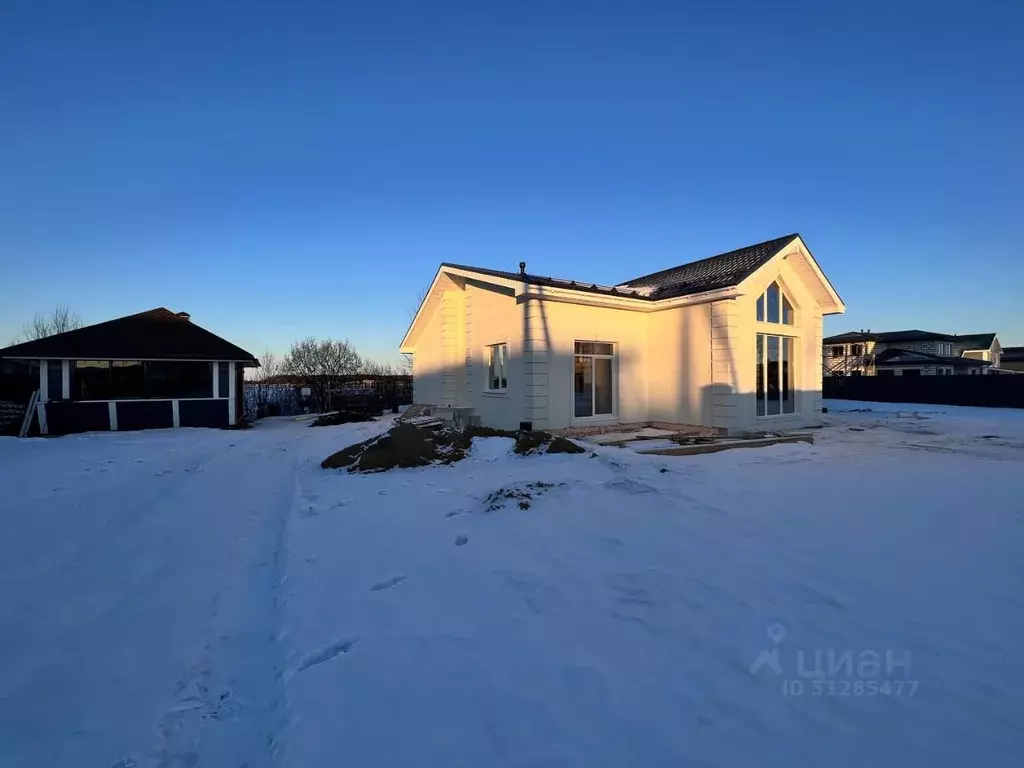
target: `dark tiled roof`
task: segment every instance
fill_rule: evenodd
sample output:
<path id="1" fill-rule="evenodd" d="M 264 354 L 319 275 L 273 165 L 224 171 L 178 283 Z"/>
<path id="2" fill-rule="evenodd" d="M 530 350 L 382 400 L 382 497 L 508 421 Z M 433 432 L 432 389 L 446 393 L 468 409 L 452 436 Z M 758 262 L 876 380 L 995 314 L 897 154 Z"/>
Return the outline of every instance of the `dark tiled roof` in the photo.
<path id="1" fill-rule="evenodd" d="M 182 359 L 239 361 L 256 364 L 252 354 L 195 324 L 185 317 L 164 308 L 159 308 L 1 349 L 0 357 L 76 359 L 74 360 L 109 359 L 131 360 L 138 359 Z"/>
<path id="2" fill-rule="evenodd" d="M 537 285 L 571 289 L 608 295 L 616 295 L 653 301 L 715 290 L 735 286 L 768 261 L 799 235 L 793 234 L 675 267 L 628 281 L 615 286 L 605 286 L 593 283 L 483 268 L 444 262 L 441 267 L 449 267 Z"/>
<path id="3" fill-rule="evenodd" d="M 955 339 L 964 345 L 967 350 L 987 350 L 991 347 L 996 335 L 995 333 L 984 333 L 982 334 L 975 334 L 957 335 Z"/>
<path id="4" fill-rule="evenodd" d="M 879 339 L 877 334 L 866 332 L 860 332 L 854 331 L 823 338 L 823 345 L 838 344 L 853 342 L 878 341 Z"/>
<path id="5" fill-rule="evenodd" d="M 1000 362 L 1024 362 L 1024 346 L 1015 346 L 1013 347 L 1007 347 L 1003 348 L 1000 358 Z"/>
<path id="6" fill-rule="evenodd" d="M 646 298 L 635 291 L 592 283 L 588 283 L 565 279 L 535 275 L 534 274 L 504 271 L 445 262 L 441 266 L 473 272 L 541 286 L 564 288 L 608 295 L 627 296 L 633 298 Z"/>
<path id="7" fill-rule="evenodd" d="M 768 261 L 799 235 L 794 233 L 789 235 L 636 278 L 624 283 L 619 287 L 650 289 L 650 297 L 654 299 L 668 298 L 735 286 Z"/>
<path id="8" fill-rule="evenodd" d="M 855 341 L 876 341 L 890 343 L 926 341 L 945 341 L 963 344 L 968 350 L 989 349 L 996 336 L 996 333 L 955 335 L 939 333 L 914 329 L 890 332 L 848 332 L 823 339 L 823 344 L 840 343 Z"/>
<path id="9" fill-rule="evenodd" d="M 890 362 L 894 357 L 910 357 L 918 360 L 923 364 L 938 364 L 956 367 L 986 367 L 992 365 L 988 362 L 971 358 L 942 356 L 911 350 L 906 350 L 894 347 L 887 349 L 876 356 L 875 361 L 876 365 L 906 365 L 906 362 Z"/>
<path id="10" fill-rule="evenodd" d="M 955 341 L 956 337 L 952 335 L 925 331 L 915 329 L 890 332 L 883 332 L 875 334 L 878 341 L 890 342 L 911 341 Z"/>

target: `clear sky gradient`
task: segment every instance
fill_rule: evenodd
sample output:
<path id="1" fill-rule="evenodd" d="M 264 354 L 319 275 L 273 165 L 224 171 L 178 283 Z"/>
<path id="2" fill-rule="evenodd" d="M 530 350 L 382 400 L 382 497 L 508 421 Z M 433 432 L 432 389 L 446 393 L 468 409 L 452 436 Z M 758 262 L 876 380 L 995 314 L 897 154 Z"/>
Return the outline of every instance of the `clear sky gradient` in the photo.
<path id="1" fill-rule="evenodd" d="M 102 3 L 5 0 L 0 12 L 0 346 L 35 312 L 65 302 L 91 323 L 160 305 L 191 312 L 195 321 L 259 354 L 305 335 L 349 337 L 366 356 L 394 361 L 417 294 L 444 260 L 512 270 L 524 259 L 532 272 L 609 283 L 799 230 L 848 306 L 848 314 L 826 320 L 826 330 L 923 328 L 951 333 L 997 331 L 1004 344 L 1024 344 L 1024 3 L 858 3 L 514 2 L 221 2 L 111 0 Z"/>

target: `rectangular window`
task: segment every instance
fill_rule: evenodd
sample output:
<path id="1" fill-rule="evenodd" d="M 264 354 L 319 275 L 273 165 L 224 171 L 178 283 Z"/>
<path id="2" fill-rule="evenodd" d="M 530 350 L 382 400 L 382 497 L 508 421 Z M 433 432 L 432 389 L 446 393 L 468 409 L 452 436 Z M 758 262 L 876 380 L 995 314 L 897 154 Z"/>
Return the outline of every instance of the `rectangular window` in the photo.
<path id="1" fill-rule="evenodd" d="M 174 361 L 73 361 L 71 373 L 71 398 L 79 400 L 93 400 L 147 398 L 151 399 L 176 398 L 212 398 L 212 370 L 209 362 Z"/>
<path id="2" fill-rule="evenodd" d="M 614 352 L 614 344 L 605 342 L 574 342 L 574 377 L 573 391 L 574 405 L 574 417 L 579 418 L 613 415 L 615 411 Z"/>
<path id="3" fill-rule="evenodd" d="M 853 344 L 855 345 L 851 345 L 851 356 L 859 356 L 863 354 L 862 345 L 858 344 Z"/>
<path id="4" fill-rule="evenodd" d="M 74 365 L 74 372 L 75 386 L 73 392 L 76 399 L 85 400 L 110 399 L 111 395 L 110 365 L 108 361 L 76 361 Z"/>
<path id="5" fill-rule="evenodd" d="M 766 375 L 766 415 L 776 415 L 781 412 L 780 367 L 780 336 L 767 336 Z"/>
<path id="6" fill-rule="evenodd" d="M 111 389 L 113 398 L 141 398 L 146 396 L 144 365 L 141 361 L 113 361 L 111 365 Z"/>
<path id="7" fill-rule="evenodd" d="M 218 371 L 218 394 L 220 398 L 228 398 L 230 393 L 229 380 L 229 363 L 223 362 L 215 363 Z"/>
<path id="8" fill-rule="evenodd" d="M 758 416 L 768 416 L 795 413 L 795 343 L 792 338 L 761 334 L 757 334 L 756 343 L 756 407 Z"/>
<path id="9" fill-rule="evenodd" d="M 48 398 L 51 400 L 58 400 L 63 399 L 63 382 L 62 361 L 58 360 L 48 360 Z"/>
<path id="10" fill-rule="evenodd" d="M 588 356 L 576 356 L 574 364 L 574 416 L 579 418 L 593 416 L 593 358 Z"/>
<path id="11" fill-rule="evenodd" d="M 831 356 L 836 357 L 843 356 L 844 352 L 843 346 L 831 346 Z"/>
<path id="12" fill-rule="evenodd" d="M 757 345 L 756 384 L 757 416 L 766 416 L 765 393 L 764 349 L 765 341 L 765 336 L 758 333 L 756 341 Z"/>
<path id="13" fill-rule="evenodd" d="M 594 357 L 594 414 L 609 414 L 613 413 L 612 376 L 612 362 L 611 358 Z"/>
<path id="14" fill-rule="evenodd" d="M 507 389 L 508 360 L 508 345 L 503 343 L 487 346 L 487 360 L 488 370 L 486 386 L 487 391 L 503 391 Z"/>
<path id="15" fill-rule="evenodd" d="M 155 361 L 145 363 L 146 396 L 154 398 L 212 398 L 212 370 L 209 362 L 185 362 Z"/>
<path id="16" fill-rule="evenodd" d="M 894 370 L 890 369 L 878 369 L 877 376 L 894 376 Z"/>
<path id="17" fill-rule="evenodd" d="M 921 369 L 917 368 L 918 369 L 902 369 L 902 376 L 921 376 Z"/>
<path id="18" fill-rule="evenodd" d="M 793 351 L 794 339 L 787 337 L 782 337 L 782 358 L 781 381 L 781 390 L 782 414 L 795 413 L 795 406 L 793 369 L 794 359 Z"/>
<path id="19" fill-rule="evenodd" d="M 32 393 L 40 389 L 40 362 L 36 360 L 22 360 L 0 359 L 0 400 L 6 400 L 21 404 L 27 404 Z"/>

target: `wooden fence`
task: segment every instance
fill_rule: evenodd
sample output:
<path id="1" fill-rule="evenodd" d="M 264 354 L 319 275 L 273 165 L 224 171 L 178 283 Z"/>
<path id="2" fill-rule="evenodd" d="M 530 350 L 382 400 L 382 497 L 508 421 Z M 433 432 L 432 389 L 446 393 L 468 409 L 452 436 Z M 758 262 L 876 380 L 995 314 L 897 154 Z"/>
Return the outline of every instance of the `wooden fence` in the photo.
<path id="1" fill-rule="evenodd" d="M 869 376 L 849 377 L 827 376 L 823 378 L 823 397 L 828 399 L 989 407 L 1024 408 L 1024 375 L 938 376 Z"/>

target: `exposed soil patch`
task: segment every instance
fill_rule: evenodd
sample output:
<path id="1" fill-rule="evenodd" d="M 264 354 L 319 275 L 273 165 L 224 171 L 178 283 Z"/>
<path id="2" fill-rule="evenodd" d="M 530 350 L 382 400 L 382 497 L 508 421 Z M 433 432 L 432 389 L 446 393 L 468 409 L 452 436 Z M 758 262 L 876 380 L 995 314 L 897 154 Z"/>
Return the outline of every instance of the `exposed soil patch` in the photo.
<path id="1" fill-rule="evenodd" d="M 475 437 L 506 437 L 516 440 L 514 452 L 520 455 L 547 453 L 585 453 L 584 449 L 567 439 L 544 432 L 524 432 L 501 430 L 484 427 L 472 427 L 462 430 L 447 428 L 429 428 L 406 424 L 398 424 L 386 433 L 346 448 L 326 458 L 321 465 L 325 469 L 348 468 L 349 471 L 376 472 L 397 468 L 411 468 L 438 463 L 452 464 L 465 458 Z"/>
<path id="2" fill-rule="evenodd" d="M 321 415 L 310 424 L 311 427 L 331 426 L 351 423 L 372 421 L 373 417 L 370 414 L 358 411 L 353 411 L 343 410 L 333 413 Z"/>
<path id="3" fill-rule="evenodd" d="M 515 504 L 521 511 L 530 509 L 532 500 L 536 497 L 551 489 L 564 484 L 557 484 L 537 481 L 530 483 L 519 484 L 506 488 L 500 488 L 488 495 L 484 501 L 485 511 L 492 512 L 506 507 L 511 503 Z"/>

